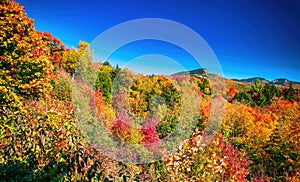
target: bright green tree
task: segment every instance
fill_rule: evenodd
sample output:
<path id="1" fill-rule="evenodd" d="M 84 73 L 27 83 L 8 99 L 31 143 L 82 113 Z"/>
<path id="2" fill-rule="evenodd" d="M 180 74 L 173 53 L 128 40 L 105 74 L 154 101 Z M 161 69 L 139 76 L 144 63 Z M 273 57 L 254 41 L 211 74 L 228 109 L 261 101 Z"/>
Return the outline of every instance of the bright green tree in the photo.
<path id="1" fill-rule="evenodd" d="M 100 90 L 103 94 L 103 96 L 106 102 L 111 103 L 112 101 L 112 92 L 117 91 L 119 91 L 119 86 L 121 86 L 123 84 L 121 83 L 124 78 L 123 75 L 124 72 L 117 66 L 116 68 L 113 68 L 108 61 L 105 61 L 100 67 L 98 72 L 97 74 L 97 78 L 95 84 L 95 88 Z M 116 76 L 118 78 L 115 80 Z"/>

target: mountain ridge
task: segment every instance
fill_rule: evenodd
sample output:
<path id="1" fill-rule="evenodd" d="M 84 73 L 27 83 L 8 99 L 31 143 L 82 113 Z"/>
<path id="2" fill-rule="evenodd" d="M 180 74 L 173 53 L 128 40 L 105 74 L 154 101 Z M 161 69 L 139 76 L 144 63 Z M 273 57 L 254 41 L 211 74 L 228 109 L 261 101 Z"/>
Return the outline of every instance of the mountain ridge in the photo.
<path id="1" fill-rule="evenodd" d="M 250 77 L 252 78 L 240 79 L 230 79 L 238 82 L 249 83 L 255 83 L 256 79 L 257 79 L 263 84 L 275 84 L 279 85 L 288 86 L 290 84 L 300 84 L 300 82 L 292 81 L 286 78 L 278 78 L 271 81 L 261 77 Z"/>
<path id="2" fill-rule="evenodd" d="M 200 69 L 196 69 L 188 71 L 183 71 L 172 74 L 171 76 L 176 75 L 182 76 L 189 75 L 193 75 L 197 74 L 202 75 L 209 73 L 208 72 L 206 68 L 198 68 Z"/>
<path id="3" fill-rule="evenodd" d="M 284 86 L 288 86 L 291 84 L 300 84 L 300 82 L 292 81 L 286 78 L 278 78 L 271 81 L 266 79 L 262 77 L 253 77 L 242 79 L 229 79 L 224 77 L 225 79 L 232 80 L 237 82 L 246 83 L 255 83 L 256 79 L 257 79 L 263 84 L 272 84 Z M 197 69 L 194 69 L 194 70 L 178 72 L 171 75 L 178 75 L 182 76 L 189 75 L 206 75 L 210 74 L 206 68 L 201 68 Z"/>

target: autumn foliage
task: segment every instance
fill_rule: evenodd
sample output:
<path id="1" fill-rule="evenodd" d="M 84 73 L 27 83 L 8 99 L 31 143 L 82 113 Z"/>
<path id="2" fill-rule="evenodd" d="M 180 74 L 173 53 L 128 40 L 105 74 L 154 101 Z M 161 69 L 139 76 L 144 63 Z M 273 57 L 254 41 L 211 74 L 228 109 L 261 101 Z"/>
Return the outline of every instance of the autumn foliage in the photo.
<path id="1" fill-rule="evenodd" d="M 20 102 L 25 99 L 40 97 L 51 90 L 50 79 L 50 74 L 53 69 L 53 66 L 49 59 L 50 50 L 47 46 L 47 42 L 43 41 L 43 34 L 36 31 L 33 25 L 33 20 L 27 17 L 22 6 L 15 2 L 5 0 L 0 2 L 0 13 L 1 17 L 0 24 L 1 28 L 0 33 L 0 96 L 0 102 L 3 106 L 0 111 L 2 120 L 3 118 L 12 109 L 20 109 L 21 105 Z"/>
<path id="2" fill-rule="evenodd" d="M 112 65 L 106 61 L 101 64 L 93 62 L 92 51 L 88 42 L 80 41 L 77 47 L 67 49 L 61 41 L 48 32 L 42 33 L 35 30 L 32 19 L 28 18 L 23 7 L 14 1 L 2 0 L 0 4 L 0 164 L 0 179 L 4 181 L 298 181 L 300 177 L 300 92 L 292 86 L 281 88 L 271 85 L 264 85 L 257 82 L 251 85 L 237 85 L 233 82 L 227 81 L 227 90 L 221 93 L 215 92 L 216 83 L 201 75 L 177 76 L 168 76 L 158 75 L 146 76 Z M 166 154 L 158 160 L 145 164 L 132 164 L 133 158 L 141 158 L 152 154 Z M 224 114 L 216 120 L 210 120 L 212 113 L 219 113 L 213 103 L 216 98 L 224 109 Z M 126 157 L 127 162 L 114 160 L 108 154 L 115 151 Z M 175 141 L 169 145 L 162 140 L 174 137 L 174 132 L 187 138 Z M 131 148 L 122 151 L 128 143 L 139 152 L 131 156 Z M 111 145 L 111 151 L 107 152 L 98 147 L 103 144 Z M 176 148 L 172 153 L 163 153 L 169 148 Z"/>

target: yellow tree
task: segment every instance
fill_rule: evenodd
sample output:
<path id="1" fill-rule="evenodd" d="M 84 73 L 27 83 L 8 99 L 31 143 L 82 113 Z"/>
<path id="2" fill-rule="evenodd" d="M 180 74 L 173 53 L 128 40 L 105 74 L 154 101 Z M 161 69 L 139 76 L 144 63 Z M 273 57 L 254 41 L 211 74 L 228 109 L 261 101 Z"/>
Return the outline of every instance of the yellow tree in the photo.
<path id="1" fill-rule="evenodd" d="M 68 73 L 72 75 L 75 73 L 76 65 L 76 63 L 80 56 L 79 52 L 75 51 L 77 50 L 73 48 L 71 49 L 69 49 L 64 52 L 64 61 L 62 67 L 63 65 L 63 67 L 66 71 Z"/>
<path id="2" fill-rule="evenodd" d="M 75 76 L 79 76 L 87 83 L 91 85 L 92 85 L 95 83 L 97 75 L 94 71 L 93 73 L 93 62 L 92 55 L 93 51 L 90 49 L 90 45 L 86 42 L 82 41 L 80 41 L 78 46 L 77 47 L 78 52 L 79 56 L 77 61 L 76 62 Z"/>
<path id="3" fill-rule="evenodd" d="M 36 31 L 33 24 L 33 20 L 27 17 L 23 7 L 17 3 L 9 0 L 1 0 L 0 5 L 0 27 L 1 25 L 0 34 L 0 103 L 2 106 L 0 111 L 0 115 L 3 116 L 7 115 L 12 108 L 19 108 L 22 106 L 16 104 L 25 99 L 35 98 L 41 96 L 47 92 L 51 86 L 49 73 L 52 71 L 53 67 L 49 59 L 49 48 L 43 38 L 43 34 Z"/>

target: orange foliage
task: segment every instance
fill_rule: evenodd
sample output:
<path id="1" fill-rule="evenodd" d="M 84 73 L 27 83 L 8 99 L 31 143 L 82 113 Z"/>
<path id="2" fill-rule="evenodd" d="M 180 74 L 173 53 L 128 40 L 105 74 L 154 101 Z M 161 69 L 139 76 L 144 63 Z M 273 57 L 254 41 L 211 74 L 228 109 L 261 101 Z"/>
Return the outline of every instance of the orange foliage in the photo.
<path id="1" fill-rule="evenodd" d="M 50 51 L 46 43 L 43 39 L 43 35 L 39 32 L 36 31 L 33 25 L 33 20 L 27 17 L 22 6 L 13 1 L 3 0 L 0 4 L 0 12 L 1 16 L 0 23 L 1 28 L 0 33 L 0 103 L 9 108 L 19 107 L 17 103 L 24 99 L 39 97 L 49 92 L 51 87 L 50 82 L 50 73 L 53 69 L 51 62 L 49 60 L 49 55 Z M 4 114 L 0 111 L 1 115 Z"/>

